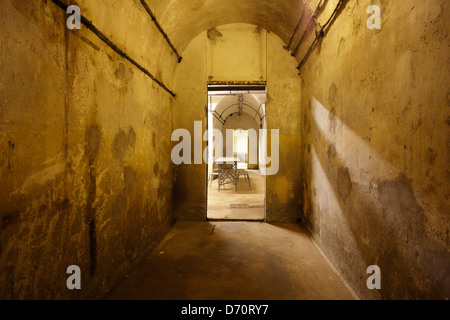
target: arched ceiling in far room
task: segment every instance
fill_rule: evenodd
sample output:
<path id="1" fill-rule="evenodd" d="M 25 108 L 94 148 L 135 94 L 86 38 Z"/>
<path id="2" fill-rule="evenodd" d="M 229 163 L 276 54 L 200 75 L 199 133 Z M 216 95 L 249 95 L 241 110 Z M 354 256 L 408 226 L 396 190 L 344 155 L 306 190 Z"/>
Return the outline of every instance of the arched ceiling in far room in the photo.
<path id="1" fill-rule="evenodd" d="M 223 124 L 231 117 L 238 116 L 246 114 L 253 118 L 259 126 L 260 126 L 265 116 L 265 104 L 264 106 L 265 93 L 241 93 L 243 94 L 236 93 L 229 95 L 224 95 L 210 96 L 210 106 L 215 117 Z"/>

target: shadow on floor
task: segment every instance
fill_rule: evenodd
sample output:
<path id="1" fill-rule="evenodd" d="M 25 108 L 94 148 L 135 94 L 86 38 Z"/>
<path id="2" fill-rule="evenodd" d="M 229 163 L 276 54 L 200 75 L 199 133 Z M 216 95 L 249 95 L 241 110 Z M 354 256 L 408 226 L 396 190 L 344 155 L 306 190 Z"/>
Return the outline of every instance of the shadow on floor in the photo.
<path id="1" fill-rule="evenodd" d="M 303 230 L 298 225 L 275 225 L 253 222 L 178 222 L 162 242 L 107 298 L 117 300 L 262 300 L 345 300 L 353 298 L 344 283 L 327 263 Z"/>

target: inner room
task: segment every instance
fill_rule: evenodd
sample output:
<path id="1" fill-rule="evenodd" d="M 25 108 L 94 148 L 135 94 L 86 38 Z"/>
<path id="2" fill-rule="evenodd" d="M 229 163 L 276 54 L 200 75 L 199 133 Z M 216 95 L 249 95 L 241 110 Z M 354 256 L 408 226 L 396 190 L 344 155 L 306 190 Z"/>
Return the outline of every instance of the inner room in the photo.
<path id="1" fill-rule="evenodd" d="M 265 221 L 265 178 L 263 170 L 264 151 L 267 147 L 267 143 L 263 137 L 266 127 L 266 85 L 233 85 L 208 85 L 208 181 L 207 216 L 208 220 Z"/>

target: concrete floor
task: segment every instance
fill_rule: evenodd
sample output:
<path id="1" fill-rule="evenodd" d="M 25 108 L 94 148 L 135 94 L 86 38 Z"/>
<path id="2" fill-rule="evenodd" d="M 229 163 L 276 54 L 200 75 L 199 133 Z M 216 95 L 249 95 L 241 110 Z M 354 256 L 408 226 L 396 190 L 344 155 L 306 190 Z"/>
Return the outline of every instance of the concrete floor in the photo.
<path id="1" fill-rule="evenodd" d="M 247 170 L 250 177 L 251 189 L 244 177 L 240 177 L 238 184 L 238 189 L 236 193 L 234 185 L 227 185 L 218 193 L 218 184 L 216 180 L 208 185 L 208 219 L 217 220 L 236 220 L 265 221 L 265 181 L 258 170 Z"/>
<path id="2" fill-rule="evenodd" d="M 298 225 L 273 225 L 255 222 L 178 222 L 157 248 L 118 286 L 108 295 L 107 299 L 166 300 L 309 300 L 336 299 L 341 300 L 354 299 L 345 284 L 324 258 L 303 230 Z"/>

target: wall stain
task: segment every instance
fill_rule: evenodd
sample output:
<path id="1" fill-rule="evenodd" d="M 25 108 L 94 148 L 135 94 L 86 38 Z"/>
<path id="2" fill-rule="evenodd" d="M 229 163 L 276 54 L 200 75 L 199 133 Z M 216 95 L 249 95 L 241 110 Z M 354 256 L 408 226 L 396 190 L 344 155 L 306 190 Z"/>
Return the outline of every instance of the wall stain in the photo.
<path id="1" fill-rule="evenodd" d="M 329 114 L 329 118 L 330 122 L 329 131 L 334 134 L 336 133 L 337 122 L 336 115 L 336 109 L 333 107 L 330 112 Z"/>
<path id="2" fill-rule="evenodd" d="M 128 143 L 131 148 L 133 148 L 135 147 L 136 139 L 136 134 L 133 128 L 131 127 L 130 126 L 128 133 Z"/>
<path id="3" fill-rule="evenodd" d="M 86 190 L 87 194 L 86 207 L 86 222 L 88 226 L 89 238 L 89 274 L 91 277 L 95 275 L 97 263 L 97 249 L 96 226 L 95 217 L 96 219 L 96 209 L 94 204 L 96 199 L 97 189 L 96 185 L 97 171 L 95 163 L 100 149 L 102 137 L 101 131 L 97 125 L 92 125 L 87 129 L 86 138 L 86 154 L 88 158 L 88 164 L 87 168 L 88 176 L 86 180 Z M 71 205 L 62 203 L 62 205 Z"/>
<path id="4" fill-rule="evenodd" d="M 337 185 L 338 193 L 341 199 L 345 202 L 348 198 L 352 191 L 353 186 L 348 168 L 344 168 L 340 167 L 338 170 L 337 181 Z"/>
<path id="5" fill-rule="evenodd" d="M 254 28 L 253 32 L 255 36 L 259 37 L 263 31 L 263 29 L 259 26 L 258 26 Z"/>
<path id="6" fill-rule="evenodd" d="M 223 34 L 215 28 L 211 28 L 213 29 L 208 30 L 207 35 L 208 39 L 212 42 L 213 45 L 217 44 L 219 42 L 223 41 Z"/>
<path id="7" fill-rule="evenodd" d="M 334 144 L 331 144 L 328 149 L 327 154 L 330 161 L 336 158 L 337 154 L 336 148 Z"/>
<path id="8" fill-rule="evenodd" d="M 434 165 L 435 163 L 436 158 L 436 154 L 432 148 L 428 148 L 428 161 L 430 165 Z"/>
<path id="9" fill-rule="evenodd" d="M 341 37 L 340 42 L 339 40 L 338 55 L 340 56 L 343 52 L 346 40 L 344 39 L 346 38 Z"/>
<path id="10" fill-rule="evenodd" d="M 409 181 L 403 173 L 393 180 L 381 182 L 378 189 L 380 203 L 381 203 L 387 219 L 391 220 L 392 224 L 398 227 L 397 233 L 409 233 L 413 229 L 418 232 L 423 232 L 423 210 L 419 205 L 414 195 L 414 191 L 410 179 Z"/>
<path id="11" fill-rule="evenodd" d="M 96 125 L 92 125 L 89 129 L 87 134 L 87 138 L 86 151 L 90 161 L 93 161 L 94 159 L 98 154 L 100 149 L 101 137 L 101 133 L 99 127 Z"/>
<path id="12" fill-rule="evenodd" d="M 125 190 L 127 195 L 129 195 L 132 193 L 136 180 L 136 172 L 132 167 L 128 166 L 124 168 L 124 174 Z"/>
<path id="13" fill-rule="evenodd" d="M 322 63 L 319 62 L 316 66 L 315 68 L 315 72 L 316 76 L 320 77 L 322 73 Z"/>
<path id="14" fill-rule="evenodd" d="M 153 130 L 152 135 L 152 145 L 154 150 L 156 150 L 156 134 Z"/>
<path id="15" fill-rule="evenodd" d="M 114 74 L 117 79 L 121 81 L 127 82 L 127 83 L 133 80 L 134 76 L 132 69 L 126 67 L 124 63 L 123 62 L 119 62 L 118 68 L 115 70 Z"/>
<path id="16" fill-rule="evenodd" d="M 159 164 L 157 163 L 155 163 L 153 170 L 154 176 L 157 177 L 159 172 Z"/>
<path id="17" fill-rule="evenodd" d="M 14 212 L 4 214 L 1 218 L 1 221 L 0 230 L 3 231 L 7 228 L 13 224 L 18 222 L 20 214 L 20 212 L 16 211 Z"/>
<path id="18" fill-rule="evenodd" d="M 336 107 L 337 92 L 337 88 L 335 84 L 336 83 L 333 83 L 330 88 L 329 93 L 329 105 L 335 107 Z"/>
<path id="19" fill-rule="evenodd" d="M 126 134 L 121 130 L 120 131 L 115 137 L 111 148 L 113 154 L 116 159 L 123 160 L 126 154 L 128 146 L 128 138 Z"/>
<path id="20" fill-rule="evenodd" d="M 120 62 L 118 67 L 115 71 L 114 74 L 116 78 L 120 80 L 124 80 L 125 76 L 125 67 L 124 63 Z"/>
<path id="21" fill-rule="evenodd" d="M 114 220 L 118 220 L 125 217 L 123 216 L 126 215 L 127 211 L 128 204 L 127 197 L 126 193 L 122 192 L 117 195 L 113 203 L 112 210 L 112 217 Z"/>

